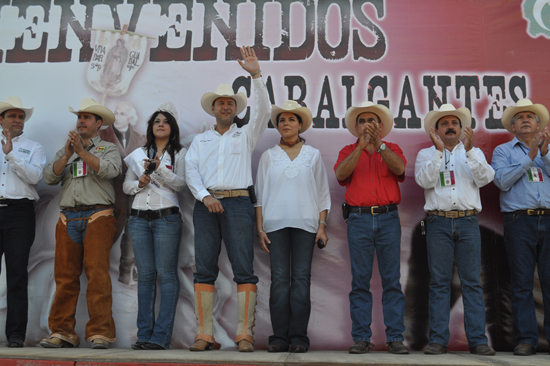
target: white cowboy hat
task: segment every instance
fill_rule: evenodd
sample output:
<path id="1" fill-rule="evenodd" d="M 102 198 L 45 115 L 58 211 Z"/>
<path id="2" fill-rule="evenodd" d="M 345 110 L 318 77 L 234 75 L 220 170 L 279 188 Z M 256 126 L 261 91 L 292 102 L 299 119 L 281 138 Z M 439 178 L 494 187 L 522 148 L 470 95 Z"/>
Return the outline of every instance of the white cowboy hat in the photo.
<path id="1" fill-rule="evenodd" d="M 300 104 L 293 100 L 288 100 L 283 103 L 282 108 L 272 104 L 271 120 L 273 124 L 277 126 L 277 116 L 281 113 L 285 112 L 289 112 L 294 114 L 300 116 L 302 122 L 301 133 L 305 132 L 311 125 L 312 121 L 312 114 L 310 110 L 306 107 L 301 106 Z"/>
<path id="2" fill-rule="evenodd" d="M 546 107 L 540 104 L 534 104 L 528 99 L 522 99 L 517 101 L 515 106 L 508 107 L 504 110 L 501 121 L 503 125 L 509 132 L 513 133 L 511 125 L 512 120 L 515 115 L 521 112 L 531 112 L 535 114 L 538 118 L 540 123 L 537 132 L 541 131 L 548 125 L 550 117 L 549 118 L 549 113 Z"/>
<path id="3" fill-rule="evenodd" d="M 4 102 L 0 102 L 0 113 L 2 113 L 8 110 L 14 109 L 18 109 L 23 111 L 25 114 L 25 118 L 24 122 L 25 122 L 30 119 L 33 113 L 34 107 L 28 108 L 24 108 L 22 105 L 21 99 L 19 97 L 15 96 L 9 96 Z"/>
<path id="4" fill-rule="evenodd" d="M 69 106 L 68 109 L 71 113 L 77 114 L 82 112 L 87 113 L 91 113 L 99 115 L 102 119 L 103 123 L 102 126 L 110 125 L 115 122 L 115 117 L 112 111 L 106 107 L 103 106 L 96 101 L 92 98 L 83 98 L 78 111 Z"/>
<path id="5" fill-rule="evenodd" d="M 350 107 L 346 112 L 345 118 L 346 126 L 350 133 L 356 137 L 360 137 L 359 136 L 356 129 L 356 120 L 359 115 L 366 112 L 370 112 L 376 114 L 379 118 L 382 124 L 380 132 L 380 138 L 387 136 L 393 127 L 394 121 L 391 111 L 385 106 L 380 104 L 375 104 L 370 101 L 365 101 L 358 107 Z"/>
<path id="6" fill-rule="evenodd" d="M 217 87 L 215 92 L 208 92 L 203 95 L 201 99 L 201 105 L 205 112 L 213 116 L 212 105 L 215 100 L 221 97 L 227 97 L 231 98 L 235 100 L 237 104 L 237 115 L 241 113 L 245 109 L 247 105 L 247 99 L 244 93 L 241 92 L 237 94 L 235 94 L 231 85 L 227 84 L 221 84 Z"/>
<path id="7" fill-rule="evenodd" d="M 458 118 L 461 123 L 461 132 L 458 140 L 464 139 L 465 135 L 464 129 L 471 126 L 471 114 L 468 108 L 464 107 L 457 109 L 451 104 L 442 104 L 438 111 L 433 110 L 428 113 L 425 118 L 424 123 L 424 127 L 426 132 L 429 137 L 430 133 L 430 128 L 437 130 L 435 126 L 438 120 L 446 116 L 454 116 Z"/>

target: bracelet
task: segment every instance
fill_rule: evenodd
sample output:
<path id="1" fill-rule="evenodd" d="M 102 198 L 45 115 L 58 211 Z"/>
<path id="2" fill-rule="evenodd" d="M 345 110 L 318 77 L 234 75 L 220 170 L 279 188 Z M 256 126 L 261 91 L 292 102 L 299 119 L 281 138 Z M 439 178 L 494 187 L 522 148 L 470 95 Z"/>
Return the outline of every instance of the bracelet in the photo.
<path id="1" fill-rule="evenodd" d="M 325 221 L 319 220 L 320 225 L 321 224 L 324 224 L 326 228 L 327 227 L 328 227 L 327 223 Z"/>
<path id="2" fill-rule="evenodd" d="M 250 74 L 252 77 L 256 75 L 261 72 L 261 69 L 259 69 L 255 71 Z"/>
<path id="3" fill-rule="evenodd" d="M 261 229 L 263 230 L 261 230 L 257 232 L 257 236 L 258 236 L 263 232 L 265 232 L 265 230 Z"/>

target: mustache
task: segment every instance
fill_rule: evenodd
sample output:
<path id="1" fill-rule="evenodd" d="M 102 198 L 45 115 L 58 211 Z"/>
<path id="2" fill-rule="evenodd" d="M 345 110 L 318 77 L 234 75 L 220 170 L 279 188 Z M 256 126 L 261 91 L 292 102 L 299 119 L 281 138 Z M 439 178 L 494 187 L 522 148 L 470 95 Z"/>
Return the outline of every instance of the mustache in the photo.
<path id="1" fill-rule="evenodd" d="M 456 134 L 456 131 L 454 129 L 450 129 L 446 131 L 445 135 L 452 134 Z"/>

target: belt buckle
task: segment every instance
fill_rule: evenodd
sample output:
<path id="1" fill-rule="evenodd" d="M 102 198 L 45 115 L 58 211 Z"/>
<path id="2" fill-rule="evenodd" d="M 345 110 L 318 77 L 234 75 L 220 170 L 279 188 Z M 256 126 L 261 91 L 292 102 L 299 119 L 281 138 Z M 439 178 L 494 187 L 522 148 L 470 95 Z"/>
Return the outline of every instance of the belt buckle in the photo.
<path id="1" fill-rule="evenodd" d="M 225 191 L 221 190 L 213 190 L 212 192 L 212 196 L 217 199 L 219 200 L 225 198 L 225 196 L 223 192 Z M 223 195 L 219 196 L 215 193 L 217 192 L 221 192 L 222 194 Z"/>
<path id="2" fill-rule="evenodd" d="M 379 208 L 379 206 L 372 206 L 371 209 L 371 214 L 374 215 L 378 215 L 378 213 L 375 213 L 374 210 L 375 208 Z"/>
<path id="3" fill-rule="evenodd" d="M 536 215 L 537 213 L 537 211 L 532 209 L 527 209 L 527 215 L 531 216 L 532 215 Z"/>
<path id="4" fill-rule="evenodd" d="M 9 205 L 7 204 L 1 204 L 0 202 L 0 207 L 6 207 Z"/>
<path id="5" fill-rule="evenodd" d="M 446 213 L 446 217 L 449 218 L 458 218 L 459 216 L 459 212 L 455 211 L 449 211 Z"/>

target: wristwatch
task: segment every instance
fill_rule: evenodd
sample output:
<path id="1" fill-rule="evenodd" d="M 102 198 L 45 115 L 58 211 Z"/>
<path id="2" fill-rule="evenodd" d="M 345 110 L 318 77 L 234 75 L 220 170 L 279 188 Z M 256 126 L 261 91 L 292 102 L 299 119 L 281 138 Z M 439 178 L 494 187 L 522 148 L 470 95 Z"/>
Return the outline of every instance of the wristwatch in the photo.
<path id="1" fill-rule="evenodd" d="M 383 142 L 377 150 L 377 153 L 381 153 L 382 151 L 386 150 L 386 144 L 384 143 Z"/>

